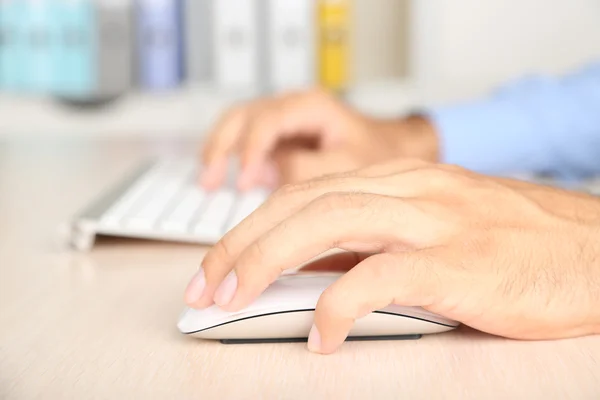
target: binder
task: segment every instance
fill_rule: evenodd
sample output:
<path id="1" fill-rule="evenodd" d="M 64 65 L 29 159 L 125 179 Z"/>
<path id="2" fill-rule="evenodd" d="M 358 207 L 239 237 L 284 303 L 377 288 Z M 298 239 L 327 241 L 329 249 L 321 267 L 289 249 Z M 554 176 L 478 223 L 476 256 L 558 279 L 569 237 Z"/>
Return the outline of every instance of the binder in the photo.
<path id="1" fill-rule="evenodd" d="M 283 91 L 293 89 L 300 89 L 315 84 L 316 71 L 315 42 L 315 0 L 268 0 L 268 6 L 267 12 L 268 18 L 268 60 L 269 82 L 270 89 L 276 91 Z"/>
<path id="2" fill-rule="evenodd" d="M 130 90 L 133 86 L 134 66 L 134 54 L 135 46 L 134 39 L 135 33 L 133 17 L 133 8 L 131 2 L 122 0 L 96 0 L 95 14 L 96 18 L 96 32 L 95 55 L 97 68 L 96 75 L 95 97 L 103 99 L 118 96 Z"/>
<path id="3" fill-rule="evenodd" d="M 207 83 L 211 81 L 213 76 L 213 49 L 212 45 L 213 37 L 213 0 L 186 0 L 184 5 L 185 23 L 184 39 L 185 45 L 185 59 L 186 79 L 191 82 L 196 83 Z"/>
<path id="4" fill-rule="evenodd" d="M 59 30 L 57 20 L 53 17 L 52 2 L 47 0 L 24 0 L 25 14 L 22 20 L 24 24 L 23 41 L 22 54 L 23 58 L 19 68 L 23 69 L 23 85 L 26 91 L 33 93 L 46 94 L 52 90 L 53 86 L 53 80 L 55 75 L 53 65 L 54 55 L 58 41 Z"/>
<path id="5" fill-rule="evenodd" d="M 131 88 L 133 71 L 133 24 L 131 3 L 126 0 L 57 0 L 56 17 L 59 22 L 61 37 L 55 59 L 56 74 L 54 94 L 61 99 L 78 102 L 92 102 L 108 100 L 122 94 Z"/>
<path id="6" fill-rule="evenodd" d="M 0 91 L 16 91 L 22 84 L 21 68 L 22 62 L 21 52 L 22 48 L 22 31 L 23 24 L 18 23 L 24 15 L 24 3 L 18 0 L 0 0 Z"/>
<path id="7" fill-rule="evenodd" d="M 350 76 L 349 66 L 350 48 L 350 0 L 319 0 L 318 8 L 319 76 L 319 80 L 322 86 L 334 91 L 343 91 L 347 86 Z"/>
<path id="8" fill-rule="evenodd" d="M 213 59 L 213 68 L 215 84 L 222 90 L 230 92 L 240 90 L 246 92 L 255 92 L 263 89 L 265 83 L 264 64 L 264 32 L 261 18 L 263 14 L 260 0 L 215 0 L 213 4 L 213 19 L 214 23 L 213 38 L 213 47 L 215 51 Z"/>
<path id="9" fill-rule="evenodd" d="M 53 93 L 58 96 L 65 97 L 79 98 L 88 96 L 93 91 L 96 84 L 97 67 L 96 46 L 96 23 L 92 0 L 55 0 L 54 14 L 59 30 L 58 41 L 54 55 L 54 71 L 55 75 Z"/>
<path id="10" fill-rule="evenodd" d="M 142 87 L 149 90 L 159 90 L 170 89 L 178 86 L 182 78 L 182 66 L 181 15 L 180 17 L 181 5 L 180 0 L 137 0 L 136 14 L 138 61 L 138 78 Z"/>

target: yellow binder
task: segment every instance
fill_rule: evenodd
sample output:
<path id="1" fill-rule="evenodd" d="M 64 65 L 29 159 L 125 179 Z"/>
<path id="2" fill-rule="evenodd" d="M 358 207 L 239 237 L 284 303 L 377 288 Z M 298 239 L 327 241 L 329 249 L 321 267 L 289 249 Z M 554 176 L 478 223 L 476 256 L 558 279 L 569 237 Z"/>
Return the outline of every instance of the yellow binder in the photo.
<path id="1" fill-rule="evenodd" d="M 322 86 L 328 89 L 336 91 L 341 91 L 345 89 L 348 83 L 350 76 L 349 66 L 350 48 L 350 12 L 351 0 L 318 0 L 318 38 L 319 80 Z"/>

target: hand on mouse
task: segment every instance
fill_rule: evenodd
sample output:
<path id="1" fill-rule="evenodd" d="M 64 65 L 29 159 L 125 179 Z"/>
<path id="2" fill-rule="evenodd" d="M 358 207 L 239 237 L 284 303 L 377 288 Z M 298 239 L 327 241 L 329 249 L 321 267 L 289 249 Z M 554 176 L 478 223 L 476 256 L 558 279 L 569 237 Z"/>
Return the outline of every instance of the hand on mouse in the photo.
<path id="1" fill-rule="evenodd" d="M 343 104 L 327 92 L 320 90 L 314 90 L 287 94 L 272 98 L 262 98 L 231 109 L 208 135 L 208 139 L 202 149 L 202 158 L 204 166 L 201 184 L 210 190 L 219 187 L 224 181 L 227 171 L 227 161 L 230 156 L 238 156 L 241 164 L 238 186 L 245 191 L 257 185 L 275 187 L 285 183 L 297 182 L 325 174 L 351 170 L 388 159 L 402 157 L 420 158 L 434 161 L 437 156 L 437 139 L 433 127 L 423 118 L 414 116 L 398 120 L 386 120 L 367 117 Z"/>
<path id="2" fill-rule="evenodd" d="M 600 200 L 587 195 L 516 181 L 489 178 L 457 167 L 431 164 L 420 161 L 396 161 L 283 187 L 262 206 L 226 235 L 207 254 L 198 275 L 191 280 L 185 299 L 191 307 L 204 308 L 214 302 L 229 312 L 245 307 L 285 270 L 302 264 L 329 249 L 343 249 L 350 252 L 342 258 L 347 272 L 323 293 L 317 305 L 308 347 L 315 352 L 332 353 L 344 341 L 355 319 L 391 304 L 421 307 L 484 332 L 516 339 L 552 339 L 600 333 Z"/>

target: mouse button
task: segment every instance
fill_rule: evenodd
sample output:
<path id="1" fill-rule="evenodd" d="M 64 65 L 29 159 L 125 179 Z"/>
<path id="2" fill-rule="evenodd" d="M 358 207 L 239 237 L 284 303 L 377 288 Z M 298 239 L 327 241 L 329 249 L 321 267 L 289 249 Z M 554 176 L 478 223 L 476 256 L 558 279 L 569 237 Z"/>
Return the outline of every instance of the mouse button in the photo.
<path id="1" fill-rule="evenodd" d="M 314 307 L 323 291 L 326 286 L 305 284 L 303 285 L 296 281 L 291 281 L 287 282 L 278 282 L 265 291 L 260 298 L 260 301 L 266 304 L 279 304 L 280 306 L 293 307 L 297 306 L 302 307 Z"/>
<path id="2" fill-rule="evenodd" d="M 291 312 L 271 313 L 260 315 L 255 318 L 241 318 L 234 321 L 236 323 L 225 324 L 197 333 L 195 336 L 206 339 L 223 339 L 259 342 L 270 339 L 279 340 L 303 338 L 307 338 L 313 322 L 313 310 L 295 310 Z"/>
<path id="3" fill-rule="evenodd" d="M 183 314 L 179 320 L 178 325 L 179 330 L 184 333 L 188 333 L 200 330 L 205 329 L 219 322 L 216 322 L 224 316 L 219 316 L 219 315 L 209 308 L 204 310 L 199 310 L 188 308 Z"/>
<path id="4" fill-rule="evenodd" d="M 280 278 L 271 286 L 274 291 L 278 291 L 283 290 L 287 292 L 297 291 L 308 292 L 306 291 L 322 293 L 325 289 L 336 281 L 341 275 L 339 274 L 328 274 L 320 273 L 316 274 L 312 273 L 301 274 L 284 276 Z"/>
<path id="5" fill-rule="evenodd" d="M 289 287 L 274 285 L 266 290 L 252 303 L 245 310 L 254 312 L 283 311 L 309 306 L 314 303 L 315 305 L 318 298 L 319 292 L 309 290 L 295 287 Z"/>
<path id="6" fill-rule="evenodd" d="M 187 310 L 180 319 L 178 325 L 179 328 L 182 332 L 187 333 L 193 332 L 209 328 L 243 316 L 251 316 L 251 313 L 243 310 L 239 312 L 227 312 L 221 309 L 218 306 L 214 305 L 213 306 L 200 310 L 189 308 Z"/>

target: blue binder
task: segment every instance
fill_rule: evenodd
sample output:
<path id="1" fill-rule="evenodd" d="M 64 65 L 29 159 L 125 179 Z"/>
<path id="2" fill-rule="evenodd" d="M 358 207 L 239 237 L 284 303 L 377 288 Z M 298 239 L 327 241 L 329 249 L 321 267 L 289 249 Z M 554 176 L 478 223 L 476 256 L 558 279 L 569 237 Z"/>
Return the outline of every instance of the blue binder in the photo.
<path id="1" fill-rule="evenodd" d="M 95 89 L 98 63 L 96 59 L 97 51 L 96 47 L 97 39 L 97 32 L 94 14 L 94 7 L 93 0 L 54 0 L 53 13 L 52 17 L 56 22 L 58 29 L 58 37 L 53 58 L 54 81 L 53 90 L 54 94 L 65 95 L 72 97 L 84 97 Z"/>
<path id="2" fill-rule="evenodd" d="M 182 62 L 182 49 L 181 2 L 177 0 L 137 0 L 137 35 L 138 63 L 138 78 L 142 88 L 150 90 L 161 90 L 170 89 L 178 86 L 183 77 Z"/>
<path id="3" fill-rule="evenodd" d="M 24 60 L 23 51 L 23 42 L 24 26 L 22 22 L 25 16 L 25 3 L 21 0 L 0 0 L 0 60 L 0 90 L 5 91 L 16 91 L 21 89 L 24 83 L 23 64 Z"/>
<path id="4" fill-rule="evenodd" d="M 54 73 L 53 60 L 56 49 L 59 29 L 57 22 L 52 16 L 53 1 L 39 0 L 24 0 L 25 8 L 24 28 L 22 62 L 20 67 L 23 71 L 24 89 L 30 92 L 44 94 L 49 93 L 52 89 L 53 85 Z"/>

